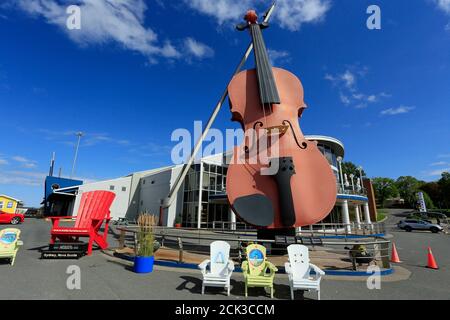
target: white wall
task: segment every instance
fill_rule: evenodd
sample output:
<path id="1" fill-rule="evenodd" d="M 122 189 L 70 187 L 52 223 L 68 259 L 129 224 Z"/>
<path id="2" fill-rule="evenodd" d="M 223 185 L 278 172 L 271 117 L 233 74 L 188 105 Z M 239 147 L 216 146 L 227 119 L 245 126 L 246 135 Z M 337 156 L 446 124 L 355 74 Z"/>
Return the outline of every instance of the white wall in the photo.
<path id="1" fill-rule="evenodd" d="M 131 177 L 124 177 L 122 178 L 86 184 L 79 186 L 79 192 L 76 198 L 73 213 L 75 216 L 78 211 L 82 195 L 85 192 L 101 190 L 110 191 L 114 192 L 117 195 L 111 207 L 111 219 L 115 220 L 119 218 L 125 217 L 127 212 L 130 199 Z M 111 186 L 113 186 L 115 190 L 110 190 Z M 122 188 L 126 188 L 123 192 Z"/>
<path id="2" fill-rule="evenodd" d="M 140 193 L 139 214 L 146 211 L 149 213 L 159 217 L 160 211 L 161 200 L 167 197 L 171 187 L 175 182 L 182 168 L 180 165 L 169 169 L 142 177 L 140 183 Z M 180 188 L 178 195 L 169 209 L 164 210 L 163 221 L 163 225 L 171 227 L 173 226 L 177 212 L 181 212 L 183 188 Z"/>

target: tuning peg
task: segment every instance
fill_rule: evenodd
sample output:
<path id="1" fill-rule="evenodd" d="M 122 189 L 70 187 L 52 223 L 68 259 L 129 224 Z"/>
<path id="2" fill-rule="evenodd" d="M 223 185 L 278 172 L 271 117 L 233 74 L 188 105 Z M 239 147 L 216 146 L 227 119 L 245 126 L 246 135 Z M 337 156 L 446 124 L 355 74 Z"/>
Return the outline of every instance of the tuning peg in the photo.
<path id="1" fill-rule="evenodd" d="M 238 31 L 242 31 L 248 28 L 249 27 L 248 23 L 240 23 L 242 24 L 238 24 L 236 27 L 236 28 Z"/>

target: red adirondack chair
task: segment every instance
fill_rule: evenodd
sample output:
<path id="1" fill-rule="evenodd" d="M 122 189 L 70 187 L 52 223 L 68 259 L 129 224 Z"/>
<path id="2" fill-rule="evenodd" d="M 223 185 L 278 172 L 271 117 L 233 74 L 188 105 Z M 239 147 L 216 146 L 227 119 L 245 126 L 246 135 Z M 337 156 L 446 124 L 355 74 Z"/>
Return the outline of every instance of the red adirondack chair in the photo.
<path id="1" fill-rule="evenodd" d="M 110 216 L 110 208 L 115 197 L 115 193 L 108 191 L 95 191 L 83 193 L 77 215 L 75 225 L 72 227 L 59 226 L 60 219 L 75 218 L 73 217 L 51 217 L 52 223 L 51 237 L 50 244 L 54 244 L 58 238 L 61 242 L 74 242 L 78 241 L 80 237 L 89 237 L 88 248 L 88 255 L 91 255 L 92 251 L 92 247 L 94 242 L 102 249 L 106 249 L 108 246 L 107 239 Z M 104 223 L 104 228 L 103 233 L 100 233 L 100 228 Z"/>

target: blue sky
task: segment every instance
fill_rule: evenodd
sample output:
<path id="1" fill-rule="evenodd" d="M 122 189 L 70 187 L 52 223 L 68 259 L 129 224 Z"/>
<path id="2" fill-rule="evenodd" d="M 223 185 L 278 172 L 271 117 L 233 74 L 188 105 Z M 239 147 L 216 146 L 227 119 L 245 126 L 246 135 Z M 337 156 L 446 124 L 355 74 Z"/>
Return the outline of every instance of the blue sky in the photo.
<path id="1" fill-rule="evenodd" d="M 4 0 L 0 5 L 0 111 L 2 127 L 0 155 L 0 192 L 22 199 L 29 205 L 38 205 L 43 195 L 42 181 L 48 170 L 51 153 L 57 152 L 57 169 L 62 166 L 63 176 L 70 173 L 77 131 L 85 132 L 80 151 L 76 176 L 89 181 L 117 177 L 136 171 L 170 164 L 171 134 L 177 128 L 193 129 L 194 120 L 206 121 L 249 41 L 248 35 L 233 29 L 248 8 L 265 9 L 270 1 L 254 0 L 180 0 L 176 1 L 106 0 L 61 1 L 53 0 Z M 436 180 L 442 171 L 450 168 L 450 0 L 383 1 L 325 0 L 280 0 L 270 27 L 264 34 L 274 65 L 290 70 L 302 79 L 308 106 L 300 123 L 304 133 L 334 136 L 345 143 L 346 159 L 362 165 L 370 177 L 412 175 L 425 180 Z M 81 5 L 82 30 L 67 30 L 65 8 L 71 4 Z M 372 4 L 381 6 L 382 30 L 368 30 L 366 8 Z M 227 104 L 220 113 L 215 125 L 217 129 L 237 128 L 239 124 L 230 122 L 230 113 Z M 246 67 L 253 67 L 253 57 Z"/>

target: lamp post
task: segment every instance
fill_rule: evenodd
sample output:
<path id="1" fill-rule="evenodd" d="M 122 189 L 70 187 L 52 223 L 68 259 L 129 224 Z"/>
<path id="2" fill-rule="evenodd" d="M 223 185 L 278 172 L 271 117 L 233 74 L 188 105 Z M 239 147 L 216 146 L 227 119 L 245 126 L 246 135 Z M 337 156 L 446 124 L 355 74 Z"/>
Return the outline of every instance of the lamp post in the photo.
<path id="1" fill-rule="evenodd" d="M 361 183 L 361 187 L 362 191 L 364 189 L 363 184 L 363 177 L 362 170 L 363 170 L 362 166 L 360 166 L 358 167 L 360 178 Z"/>
<path id="2" fill-rule="evenodd" d="M 349 176 L 351 180 L 352 188 L 353 192 L 355 192 L 354 179 L 355 175 L 354 174 L 350 174 Z"/>
<path id="3" fill-rule="evenodd" d="M 82 135 L 83 137 L 84 135 L 84 133 L 82 132 L 77 132 L 76 135 L 78 138 L 76 147 L 75 154 L 73 162 L 72 170 L 70 178 L 74 178 L 73 177 L 75 173 L 76 164 L 78 153 L 79 148 Z"/>
<path id="4" fill-rule="evenodd" d="M 340 185 L 342 189 L 341 193 L 342 192 L 344 192 L 344 181 L 342 169 L 342 162 L 343 158 L 340 156 L 338 156 L 337 159 L 339 166 L 340 181 Z"/>

